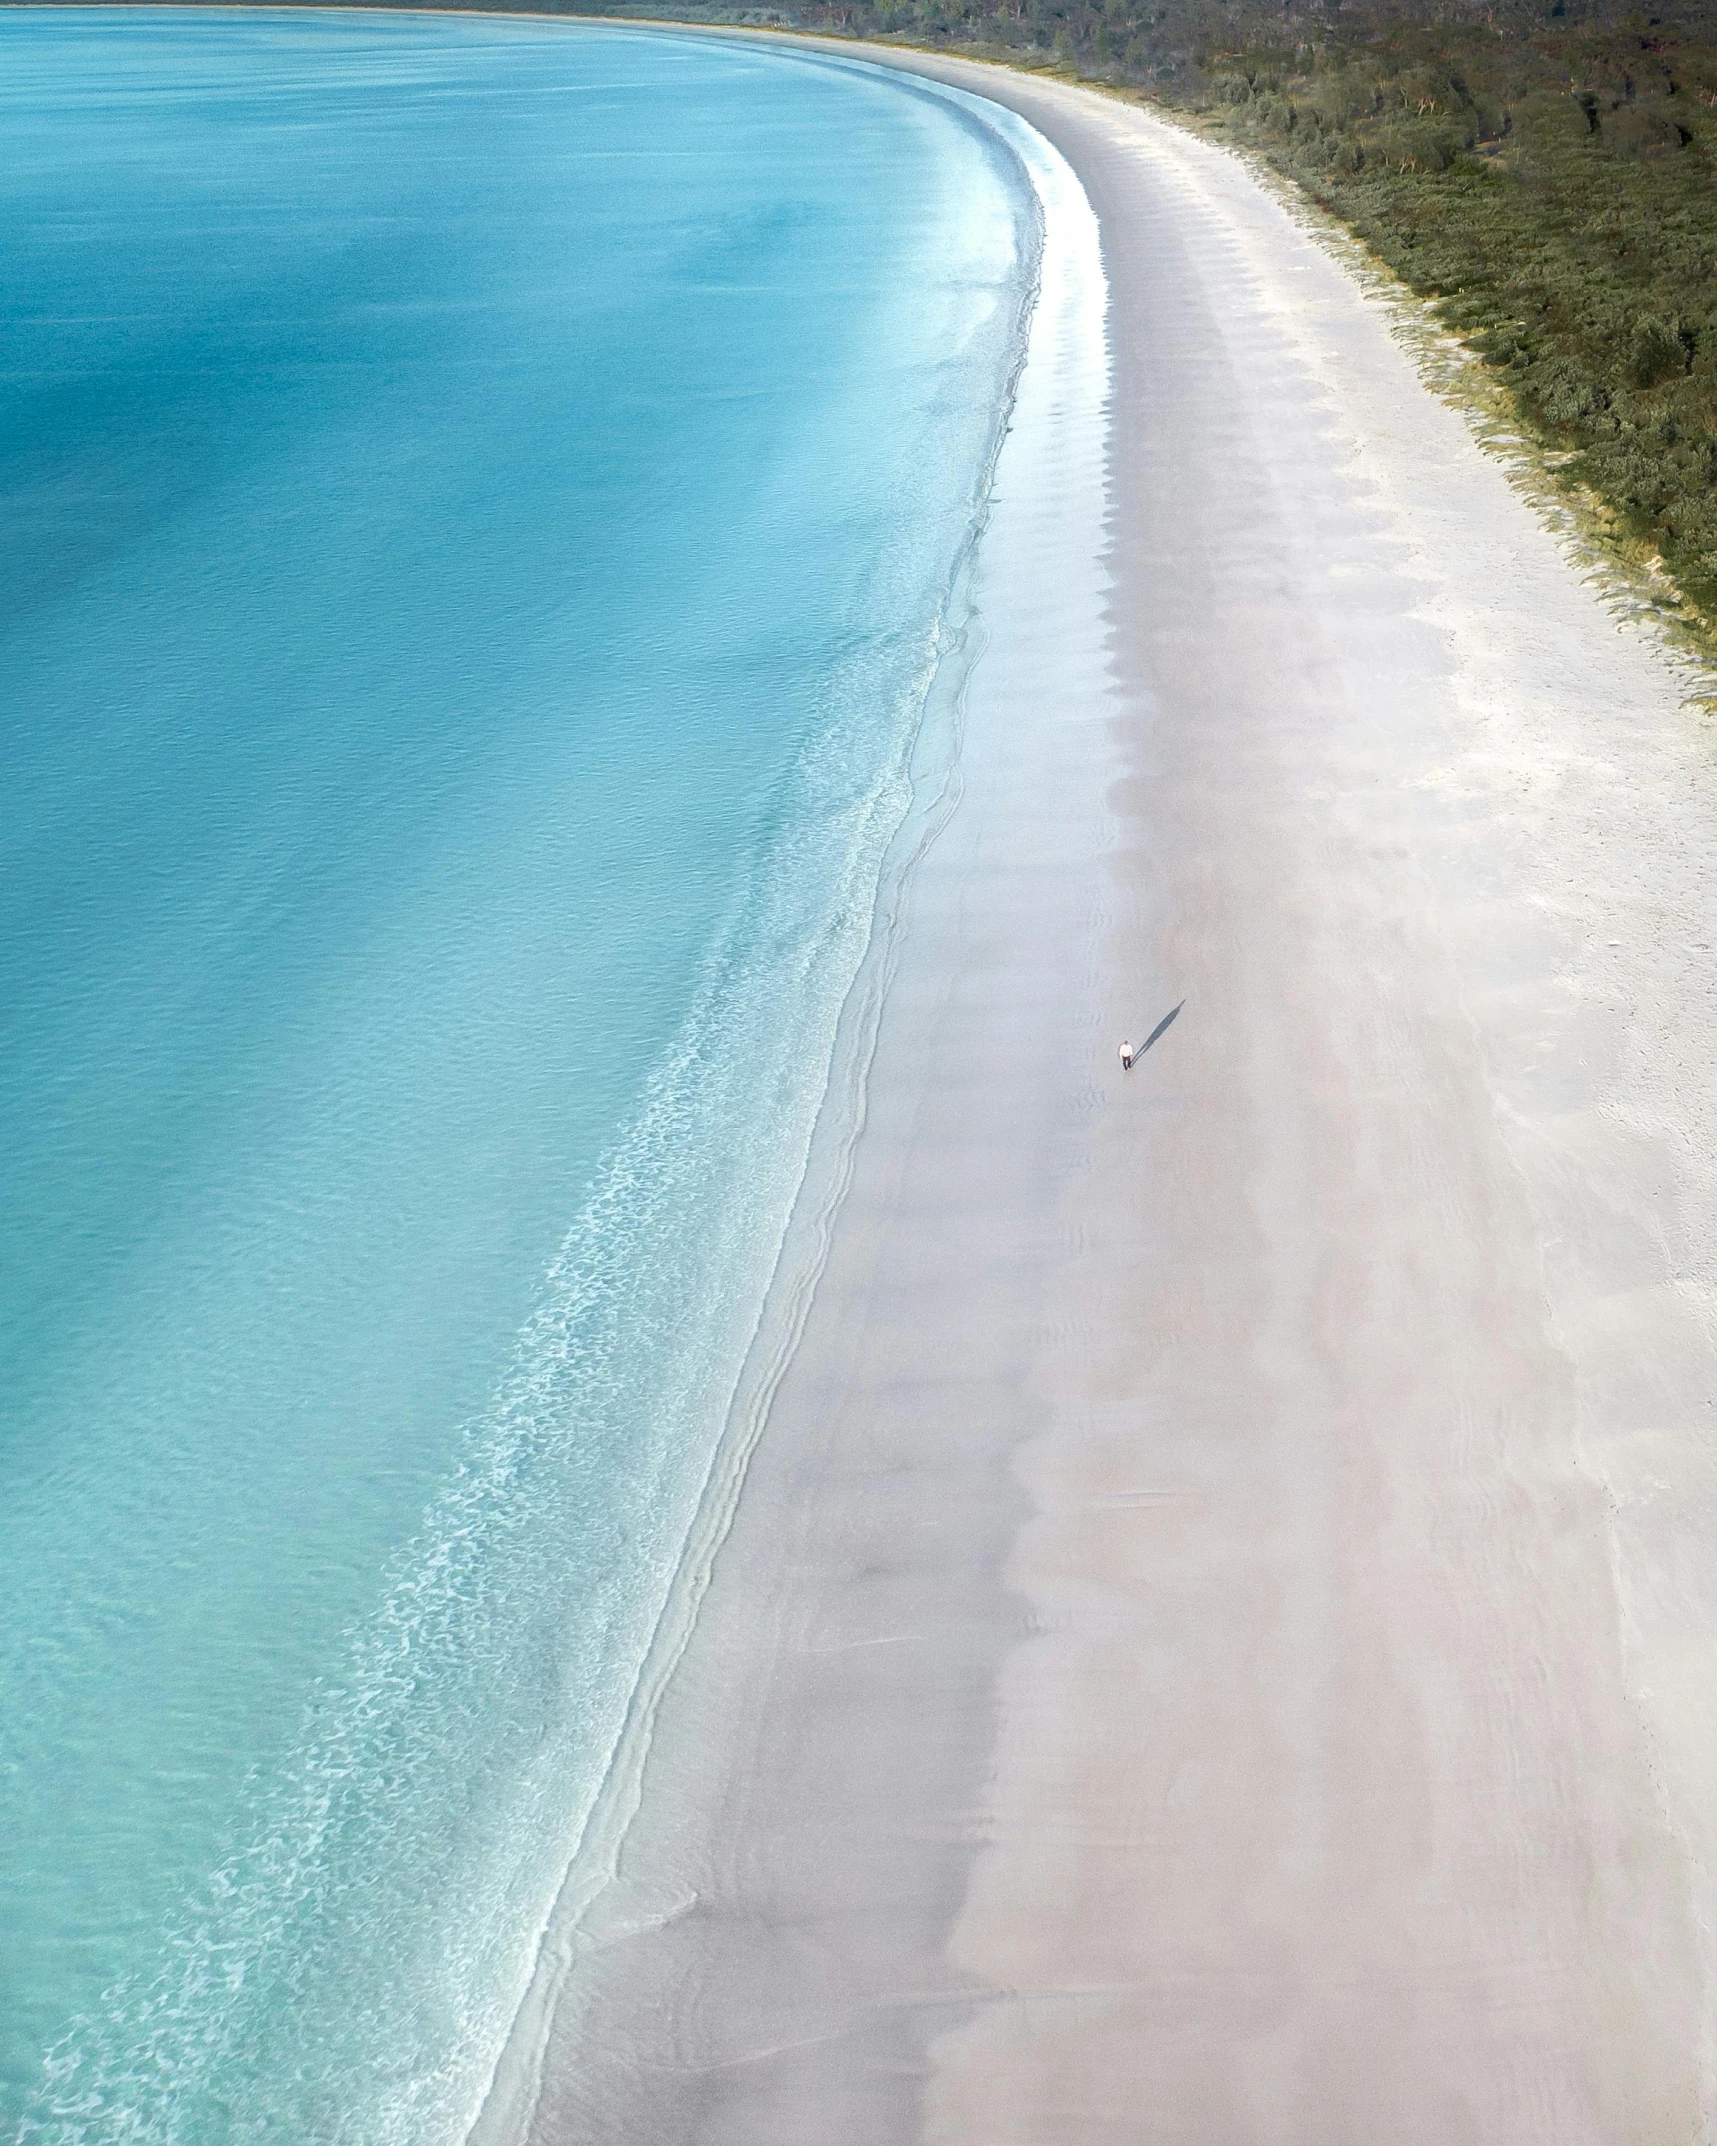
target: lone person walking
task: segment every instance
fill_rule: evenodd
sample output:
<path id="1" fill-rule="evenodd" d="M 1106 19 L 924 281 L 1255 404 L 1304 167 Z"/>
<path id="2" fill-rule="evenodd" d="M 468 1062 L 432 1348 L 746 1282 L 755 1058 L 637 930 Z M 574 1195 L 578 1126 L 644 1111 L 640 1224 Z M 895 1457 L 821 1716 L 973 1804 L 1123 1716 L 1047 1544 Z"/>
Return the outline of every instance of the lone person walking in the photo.
<path id="1" fill-rule="evenodd" d="M 1119 1045 L 1118 1055 L 1124 1071 L 1130 1070 L 1134 1060 L 1134 1049 L 1130 1041 L 1124 1040 Z"/>

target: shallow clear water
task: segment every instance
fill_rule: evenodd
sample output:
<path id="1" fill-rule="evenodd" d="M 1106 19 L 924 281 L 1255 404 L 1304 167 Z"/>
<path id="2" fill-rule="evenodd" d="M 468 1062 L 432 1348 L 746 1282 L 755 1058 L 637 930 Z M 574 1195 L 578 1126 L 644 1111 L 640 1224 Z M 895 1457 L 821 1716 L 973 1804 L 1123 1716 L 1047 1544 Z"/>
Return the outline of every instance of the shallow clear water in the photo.
<path id="1" fill-rule="evenodd" d="M 1000 142 L 955 103 L 862 70 L 642 31 L 448 20 L 117 12 L 0 14 L 0 766 L 0 1668 L 0 2130 L 60 2140 L 437 2142 L 462 2136 L 530 1965 L 530 1945 L 605 1762 L 769 1279 L 872 907 L 1016 359 L 1037 241 L 1028 189 Z"/>

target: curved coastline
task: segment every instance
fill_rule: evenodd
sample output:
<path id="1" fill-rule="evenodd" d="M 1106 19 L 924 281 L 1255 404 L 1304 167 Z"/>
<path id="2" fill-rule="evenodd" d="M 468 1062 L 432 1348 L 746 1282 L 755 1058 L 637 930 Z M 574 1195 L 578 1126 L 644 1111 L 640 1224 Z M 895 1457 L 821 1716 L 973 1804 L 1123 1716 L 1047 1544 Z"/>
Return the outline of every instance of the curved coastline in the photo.
<path id="1" fill-rule="evenodd" d="M 919 803 L 895 856 L 727 1456 L 615 1770 L 598 1859 L 575 1868 L 478 2142 L 1135 2146 L 1141 2138 L 1576 2145 L 1708 2135 L 1717 2120 L 1717 1736 L 1709 1722 L 1717 1611 L 1703 1515 L 1715 1508 L 1717 1173 L 1705 914 L 1717 870 L 1717 784 L 1676 663 L 1615 623 L 1458 418 L 1428 395 L 1369 297 L 1233 159 L 1114 99 L 972 62 L 802 40 L 832 60 L 918 72 L 1014 110 L 1066 159 L 1097 217 L 1110 310 L 1103 410 L 1039 490 L 1013 482 L 1029 427 L 1003 450 L 958 707 L 926 739 Z M 1112 1045 L 1187 996 L 1175 1032 L 1124 1081 Z"/>
<path id="2" fill-rule="evenodd" d="M 801 1348 L 789 1368 L 604 1922 L 596 2000 L 550 2051 L 532 2140 L 1031 2142 L 1368 2138 L 1569 2142 L 1704 2135 L 1717 2115 L 1711 2028 L 1717 1599 L 1698 1546 L 1717 1483 L 1704 1414 L 1717 1377 L 1709 1255 L 1717 1230 L 1703 891 L 1717 874 L 1717 798 L 1684 668 L 1649 636 L 1617 632 L 1598 594 L 1392 337 L 1390 315 L 1236 160 L 1115 99 L 987 66 L 890 51 L 875 60 L 962 83 L 1026 115 L 1074 165 L 1099 219 L 1112 308 L 1106 714 L 1036 765 L 1011 731 L 966 754 L 967 792 L 915 893 L 847 1201 Z M 1123 1082 L 1111 1040 L 1187 996 L 1174 1036 Z M 982 1781 L 935 1763 L 958 1739 L 992 1754 Z"/>
<path id="3" fill-rule="evenodd" d="M 601 1960 L 634 1913 L 622 1901 L 636 1883 L 623 1866 L 641 1804 L 648 1824 L 651 1772 L 669 1777 L 739 1764 L 731 1733 L 699 1732 L 696 1758 L 676 1743 L 671 1711 L 663 1752 L 656 1751 L 663 1706 L 681 1675 L 697 1693 L 701 1620 L 718 1556 L 723 1561 L 723 1599 L 779 1612 L 792 1594 L 779 1573 L 757 1572 L 725 1547 L 744 1498 L 747 1519 L 767 1493 L 747 1484 L 754 1454 L 794 1362 L 826 1269 L 865 1125 L 875 1049 L 926 857 L 958 808 L 975 670 L 998 660 L 983 593 L 997 551 L 1012 552 L 1016 573 L 1036 562 L 1063 591 L 1061 624 L 1084 627 L 1092 696 L 1101 696 L 1102 427 L 1108 390 L 1103 285 L 1094 221 L 1065 159 L 1019 116 L 957 86 L 920 78 L 917 88 L 959 106 L 1015 157 L 1036 202 L 1040 248 L 1026 334 L 952 602 L 953 622 L 914 753 L 914 802 L 885 865 L 868 952 L 846 1006 L 809 1162 L 767 1303 L 676 1584 L 639 1679 L 624 1736 L 541 1940 L 536 1970 L 472 2136 L 474 2146 L 497 2146 L 537 2134 L 555 2046 L 579 2037 L 593 1982 L 603 2000 Z M 1053 547 L 1075 533 L 1068 523 L 1032 530 L 1044 493 L 1075 493 L 1086 555 L 1057 561 Z M 978 1788 L 988 1737 L 968 1738 L 962 1754 L 965 1792 Z M 654 1791 L 694 1837 L 701 1818 L 674 1786 Z M 868 68 L 869 60 L 827 47 L 803 54 L 807 63 Z M 629 2129 L 641 2118 L 620 2099 L 601 2118 Z M 1072 450 L 1077 474 L 1064 484 L 1048 472 Z M 946 1938 L 957 1892 L 944 1885 Z"/>

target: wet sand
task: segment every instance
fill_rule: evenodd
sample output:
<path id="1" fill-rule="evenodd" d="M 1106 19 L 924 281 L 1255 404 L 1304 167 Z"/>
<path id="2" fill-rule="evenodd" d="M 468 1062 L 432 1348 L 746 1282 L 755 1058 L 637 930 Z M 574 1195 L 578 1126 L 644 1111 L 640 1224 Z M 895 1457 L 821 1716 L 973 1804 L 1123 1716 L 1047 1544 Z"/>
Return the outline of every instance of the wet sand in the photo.
<path id="1" fill-rule="evenodd" d="M 830 1252 L 685 1653 L 663 1697 L 614 1878 L 557 1940 L 567 1954 L 528 2135 L 542 2145 L 905 2146 L 1686 2142 L 1709 2136 L 1717 1806 L 1717 1366 L 1710 1343 L 1717 1202 L 1712 1063 L 1714 744 L 1674 665 L 1616 622 L 1390 336 L 1387 313 L 1230 158 L 1146 115 L 1089 93 L 952 62 L 909 61 L 1013 104 L 1063 150 L 1097 211 L 1108 283 L 1112 398 L 1102 460 L 1039 470 L 1036 509 L 984 565 L 992 642 L 974 674 L 955 810 L 914 875 Z M 1104 518 L 1099 659 L 1045 561 L 1097 500 Z M 1128 1075 L 1114 1054 L 1183 998 L 1185 1010 Z"/>

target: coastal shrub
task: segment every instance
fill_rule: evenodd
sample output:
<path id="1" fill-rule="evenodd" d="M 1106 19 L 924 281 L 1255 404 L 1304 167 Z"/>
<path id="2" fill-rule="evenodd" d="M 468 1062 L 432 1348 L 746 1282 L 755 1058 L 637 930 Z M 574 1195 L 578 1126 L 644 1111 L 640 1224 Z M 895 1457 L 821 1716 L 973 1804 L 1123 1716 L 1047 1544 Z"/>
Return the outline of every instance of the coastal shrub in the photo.
<path id="1" fill-rule="evenodd" d="M 1536 404 L 1545 425 L 1558 435 L 1595 414 L 1601 406 L 1601 390 L 1580 368 L 1564 358 L 1556 358 L 1545 363 L 1527 390 L 1530 400 Z"/>
<path id="2" fill-rule="evenodd" d="M 1439 124 L 1422 120 L 1401 120 L 1385 126 L 1375 138 L 1376 150 L 1381 160 L 1403 172 L 1441 173 L 1448 170 L 1462 144 L 1453 131 Z"/>
<path id="3" fill-rule="evenodd" d="M 1648 317 L 1639 320 L 1632 335 L 1630 347 L 1630 369 L 1634 384 L 1641 389 L 1649 389 L 1671 376 L 1686 371 L 1691 353 L 1677 322 Z"/>
<path id="4" fill-rule="evenodd" d="M 1692 130 L 1681 128 L 1663 107 L 1653 106 L 1625 105 L 1601 123 L 1605 144 L 1614 152 L 1627 157 L 1650 158 L 1678 152 L 1692 142 Z"/>

